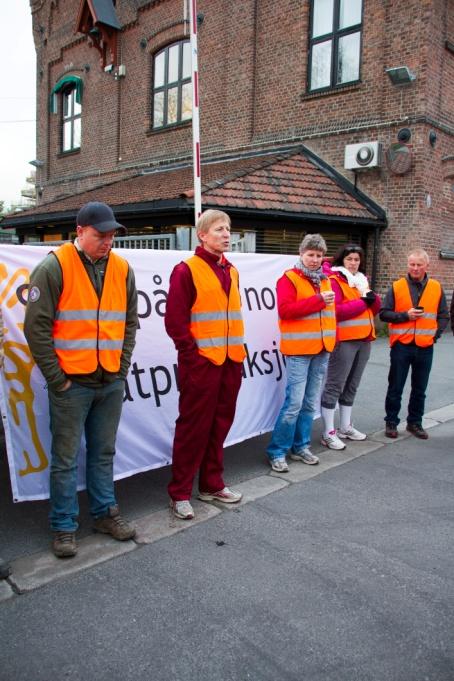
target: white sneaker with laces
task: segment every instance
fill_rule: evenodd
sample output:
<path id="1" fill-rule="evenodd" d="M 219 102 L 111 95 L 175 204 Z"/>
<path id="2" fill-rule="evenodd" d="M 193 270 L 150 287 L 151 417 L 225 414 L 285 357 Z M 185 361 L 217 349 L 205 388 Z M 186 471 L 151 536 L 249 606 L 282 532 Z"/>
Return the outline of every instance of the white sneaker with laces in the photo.
<path id="1" fill-rule="evenodd" d="M 337 432 L 339 438 L 345 439 L 349 439 L 355 441 L 361 441 L 366 439 L 368 435 L 357 430 L 351 423 L 348 428 L 344 430 L 339 428 Z"/>
<path id="2" fill-rule="evenodd" d="M 308 447 L 305 447 L 302 451 L 297 453 L 293 452 L 289 454 L 290 459 L 304 463 L 310 465 L 315 465 L 319 463 L 319 458 L 312 453 Z"/>
<path id="3" fill-rule="evenodd" d="M 343 450 L 347 447 L 337 435 L 335 431 L 331 431 L 327 434 L 323 434 L 321 440 L 321 444 L 333 450 Z"/>
<path id="4" fill-rule="evenodd" d="M 194 518 L 194 511 L 189 501 L 188 500 L 172 501 L 171 499 L 170 506 L 173 511 L 174 515 L 178 518 L 182 519 L 189 520 Z"/>
<path id="5" fill-rule="evenodd" d="M 198 498 L 203 501 L 218 501 L 224 503 L 238 503 L 242 498 L 242 494 L 233 490 L 229 489 L 228 487 L 224 487 L 223 489 L 217 492 L 210 493 L 206 492 L 199 492 Z"/>
<path id="6" fill-rule="evenodd" d="M 269 462 L 273 471 L 282 473 L 290 471 L 289 470 L 289 468 L 285 458 L 277 458 L 275 459 L 270 459 Z"/>

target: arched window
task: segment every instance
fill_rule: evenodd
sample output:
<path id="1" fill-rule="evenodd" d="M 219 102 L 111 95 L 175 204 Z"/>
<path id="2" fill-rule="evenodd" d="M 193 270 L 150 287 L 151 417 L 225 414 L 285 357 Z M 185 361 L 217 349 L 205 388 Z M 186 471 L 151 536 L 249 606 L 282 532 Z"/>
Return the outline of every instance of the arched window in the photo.
<path id="1" fill-rule="evenodd" d="M 76 87 L 72 85 L 62 90 L 62 135 L 61 152 L 67 152 L 77 150 L 81 148 L 81 126 L 82 106 L 77 100 L 76 91 Z"/>
<path id="2" fill-rule="evenodd" d="M 152 129 L 158 129 L 169 126 L 177 125 L 192 118 L 192 97 L 190 40 L 186 40 L 169 45 L 154 55 L 153 68 Z"/>

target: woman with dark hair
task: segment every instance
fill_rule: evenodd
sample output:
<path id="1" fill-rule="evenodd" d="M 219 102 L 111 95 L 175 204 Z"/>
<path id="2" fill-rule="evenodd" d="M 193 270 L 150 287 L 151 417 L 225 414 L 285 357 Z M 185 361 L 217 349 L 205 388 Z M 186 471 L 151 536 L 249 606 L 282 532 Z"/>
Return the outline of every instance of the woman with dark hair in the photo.
<path id="1" fill-rule="evenodd" d="M 364 250 L 359 246 L 352 243 L 339 248 L 333 259 L 329 275 L 334 293 L 337 324 L 337 344 L 330 357 L 326 381 L 321 400 L 321 412 L 324 424 L 324 429 L 321 443 L 331 449 L 340 450 L 345 449 L 344 439 L 363 440 L 367 437 L 353 426 L 351 417 L 354 400 L 365 367 L 369 359 L 371 350 L 371 341 L 375 339 L 374 317 L 381 307 L 381 301 L 378 295 L 371 291 L 367 278 L 364 273 Z M 340 425 L 337 432 L 334 425 L 334 415 L 337 402 L 339 403 Z"/>

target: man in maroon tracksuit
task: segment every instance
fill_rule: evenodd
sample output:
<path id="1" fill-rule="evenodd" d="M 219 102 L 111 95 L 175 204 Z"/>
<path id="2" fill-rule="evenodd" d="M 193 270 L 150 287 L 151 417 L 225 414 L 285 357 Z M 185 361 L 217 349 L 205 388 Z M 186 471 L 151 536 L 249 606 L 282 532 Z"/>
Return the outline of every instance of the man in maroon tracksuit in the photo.
<path id="1" fill-rule="evenodd" d="M 179 414 L 176 424 L 173 448 L 172 479 L 168 487 L 171 506 L 176 517 L 186 519 L 195 517 L 190 501 L 194 478 L 199 470 L 199 500 L 238 503 L 243 495 L 226 487 L 223 480 L 223 444 L 233 422 L 237 398 L 241 383 L 244 350 L 238 281 L 238 273 L 224 255 L 230 246 L 230 219 L 224 212 L 209 209 L 199 218 L 196 227 L 200 243 L 193 257 L 177 265 L 172 272 L 166 307 L 165 326 L 167 333 L 173 340 L 178 351 L 179 399 Z M 204 325 L 208 318 L 215 337 L 207 336 Z"/>

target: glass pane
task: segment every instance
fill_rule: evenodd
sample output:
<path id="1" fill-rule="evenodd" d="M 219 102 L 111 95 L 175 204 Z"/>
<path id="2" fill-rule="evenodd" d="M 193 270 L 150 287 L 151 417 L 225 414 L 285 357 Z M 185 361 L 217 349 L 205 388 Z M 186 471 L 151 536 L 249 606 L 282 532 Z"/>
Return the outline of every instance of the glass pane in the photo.
<path id="1" fill-rule="evenodd" d="M 71 149 L 71 133 L 72 125 L 71 121 L 69 121 L 63 124 L 63 151 L 67 151 Z"/>
<path id="2" fill-rule="evenodd" d="M 81 147 L 81 118 L 78 118 L 74 120 L 74 133 L 73 148 L 77 149 Z"/>
<path id="3" fill-rule="evenodd" d="M 154 60 L 154 88 L 161 87 L 164 83 L 164 70 L 165 56 L 165 52 L 162 52 L 156 56 Z"/>
<path id="4" fill-rule="evenodd" d="M 71 115 L 70 110 L 71 93 L 64 93 L 62 97 L 63 107 L 63 117 L 65 118 Z"/>
<path id="5" fill-rule="evenodd" d="M 163 116 L 164 110 L 164 92 L 160 92 L 155 94 L 154 98 L 153 115 L 153 128 L 161 127 L 164 122 Z"/>
<path id="6" fill-rule="evenodd" d="M 192 83 L 187 83 L 182 86 L 182 95 L 181 116 L 181 120 L 187 120 L 192 118 Z"/>
<path id="7" fill-rule="evenodd" d="M 337 76 L 337 84 L 359 80 L 360 43 L 360 31 L 340 38 L 339 41 L 339 46 Z"/>
<path id="8" fill-rule="evenodd" d="M 167 124 L 176 123 L 178 119 L 177 120 L 178 108 L 178 88 L 172 88 L 168 90 L 167 113 Z"/>
<path id="9" fill-rule="evenodd" d="M 183 79 L 191 77 L 191 53 L 190 42 L 185 42 L 183 45 L 183 72 L 182 77 Z"/>
<path id="10" fill-rule="evenodd" d="M 177 44 L 170 47 L 168 52 L 169 56 L 168 73 L 168 82 L 171 83 L 178 81 L 178 72 L 179 58 L 180 44 Z"/>
<path id="11" fill-rule="evenodd" d="M 313 25 L 312 36 L 313 38 L 332 32 L 333 28 L 333 6 L 334 0 L 313 0 Z"/>
<path id="12" fill-rule="evenodd" d="M 361 23 L 362 0 L 340 0 L 340 10 L 339 25 L 340 29 L 346 28 Z"/>
<path id="13" fill-rule="evenodd" d="M 73 99 L 74 105 L 74 115 L 80 115 L 81 113 L 81 108 L 82 110 L 81 104 L 78 103 L 77 104 L 75 90 L 74 93 L 74 101 Z"/>
<path id="14" fill-rule="evenodd" d="M 310 89 L 313 90 L 325 87 L 329 87 L 331 84 L 331 63 L 332 41 L 328 41 L 313 45 L 312 51 L 311 74 Z"/>

